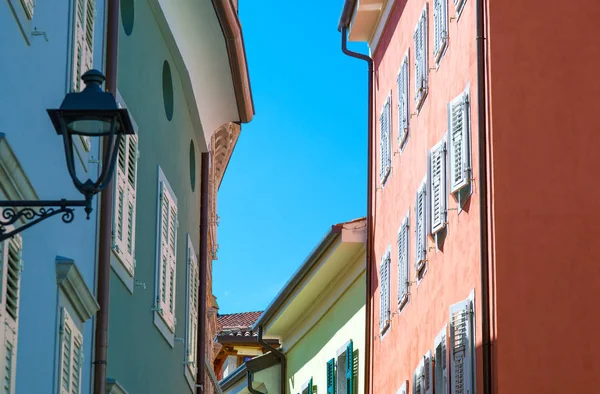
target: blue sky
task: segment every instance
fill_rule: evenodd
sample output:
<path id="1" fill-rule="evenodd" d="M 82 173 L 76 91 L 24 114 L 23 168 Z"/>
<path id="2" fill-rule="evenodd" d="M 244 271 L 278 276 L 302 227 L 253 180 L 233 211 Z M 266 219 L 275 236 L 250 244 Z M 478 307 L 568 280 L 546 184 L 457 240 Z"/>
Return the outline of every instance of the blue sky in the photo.
<path id="1" fill-rule="evenodd" d="M 221 221 L 218 231 L 219 254 L 213 265 L 213 292 L 217 297 L 221 313 L 263 310 L 270 302 L 334 223 L 344 222 L 365 215 L 367 67 L 365 62 L 345 56 L 341 51 L 341 36 L 336 27 L 343 4 L 342 0 L 313 0 L 298 2 L 240 0 L 240 12 L 256 113 L 252 123 L 242 126 L 242 131 L 219 191 L 218 208 Z M 367 47 L 359 46 L 350 48 L 364 51 Z"/>

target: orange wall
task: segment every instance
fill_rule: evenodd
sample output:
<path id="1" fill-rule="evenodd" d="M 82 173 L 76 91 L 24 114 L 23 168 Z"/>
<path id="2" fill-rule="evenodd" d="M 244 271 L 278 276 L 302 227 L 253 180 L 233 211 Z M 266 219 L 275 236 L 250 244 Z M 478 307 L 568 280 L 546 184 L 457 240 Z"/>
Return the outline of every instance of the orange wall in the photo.
<path id="1" fill-rule="evenodd" d="M 449 21 L 449 47 L 441 60 L 439 69 L 429 71 L 429 93 L 419 114 L 411 118 L 408 141 L 402 153 L 392 156 L 392 172 L 383 189 L 374 190 L 375 228 L 374 259 L 377 275 L 372 278 L 373 335 L 372 344 L 372 394 L 395 393 L 405 380 L 409 380 L 411 388 L 413 372 L 428 350 L 433 351 L 434 339 L 448 321 L 450 305 L 466 299 L 471 291 L 475 290 L 477 359 L 480 360 L 481 328 L 480 298 L 479 211 L 477 132 L 476 91 L 475 1 L 468 0 L 459 21 Z M 404 215 L 410 209 L 410 245 L 409 260 L 411 281 L 415 280 L 414 260 L 415 242 L 415 194 L 427 171 L 427 152 L 445 135 L 447 128 L 447 103 L 464 90 L 469 83 L 471 107 L 471 162 L 474 169 L 474 193 L 467 204 L 467 210 L 458 215 L 456 210 L 449 210 L 448 234 L 442 251 L 429 250 L 428 255 L 428 271 L 418 286 L 414 283 L 410 287 L 410 300 L 399 315 L 397 307 L 398 264 L 396 236 Z M 392 152 L 398 151 L 397 74 L 407 48 L 410 48 L 409 73 L 409 87 L 411 114 L 416 112 L 414 101 L 414 46 L 413 33 L 425 2 L 421 0 L 397 0 L 378 46 L 374 54 L 375 74 L 375 159 L 374 180 L 380 189 L 379 174 L 380 157 L 379 142 L 379 117 L 382 106 L 391 89 L 392 93 Z M 388 245 L 392 246 L 390 303 L 392 308 L 391 327 L 381 339 L 379 335 L 379 263 Z M 428 46 L 429 68 L 435 68 L 433 54 L 433 3 L 429 1 L 428 28 Z M 454 16 L 454 2 L 448 0 L 448 14 Z M 458 203 L 449 195 L 448 206 L 455 209 Z M 478 375 L 481 376 L 481 363 L 477 361 Z M 430 239 L 429 247 L 435 246 Z"/>
<path id="2" fill-rule="evenodd" d="M 531 0 L 527 1 L 490 1 L 491 101 L 492 105 L 491 144 L 493 151 L 494 229 L 497 294 L 497 392 L 514 394 L 536 392 L 552 393 L 573 392 L 599 392 L 600 379 L 598 293 L 600 288 L 598 235 L 600 212 L 599 184 L 600 154 L 600 81 L 597 74 L 600 62 L 599 27 L 600 3 L 590 0 L 573 2 Z"/>

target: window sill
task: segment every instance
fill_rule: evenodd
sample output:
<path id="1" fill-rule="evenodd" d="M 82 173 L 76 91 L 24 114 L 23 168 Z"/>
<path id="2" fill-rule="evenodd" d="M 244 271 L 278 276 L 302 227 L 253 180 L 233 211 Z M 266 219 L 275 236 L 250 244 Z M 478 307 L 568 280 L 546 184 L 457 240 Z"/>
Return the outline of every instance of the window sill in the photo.
<path id="1" fill-rule="evenodd" d="M 168 344 L 174 349 L 174 344 L 175 336 L 174 332 L 169 328 L 160 315 L 158 311 L 153 311 L 153 316 L 154 324 Z"/>
<path id="2" fill-rule="evenodd" d="M 110 256 L 111 267 L 114 272 L 123 284 L 132 295 L 134 292 L 134 278 L 128 271 L 120 261 L 116 255 L 111 250 L 111 258 Z"/>

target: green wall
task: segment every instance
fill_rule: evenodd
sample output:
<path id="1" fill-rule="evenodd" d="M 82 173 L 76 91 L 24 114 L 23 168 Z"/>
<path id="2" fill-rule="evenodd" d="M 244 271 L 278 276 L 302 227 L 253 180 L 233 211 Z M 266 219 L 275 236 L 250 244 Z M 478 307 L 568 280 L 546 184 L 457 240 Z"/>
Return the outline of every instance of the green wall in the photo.
<path id="1" fill-rule="evenodd" d="M 322 317 L 287 353 L 287 386 L 290 394 L 300 393 L 303 384 L 312 377 L 317 393 L 326 393 L 326 362 L 336 356 L 336 352 L 349 340 L 353 340 L 354 358 L 358 357 L 358 374 L 355 378 L 356 394 L 363 393 L 364 360 L 365 314 L 366 275 L 364 271 L 353 283 L 337 301 Z"/>
<path id="2" fill-rule="evenodd" d="M 133 295 L 113 272 L 111 279 L 111 290 L 108 376 L 117 380 L 130 394 L 145 393 L 176 394 L 192 392 L 184 376 L 184 343 L 176 341 L 172 349 L 153 323 L 152 307 L 154 303 L 158 190 L 158 165 L 162 169 L 177 197 L 179 226 L 177 238 L 176 337 L 185 338 L 186 288 L 186 245 L 189 232 L 195 251 L 199 253 L 200 167 L 200 144 L 196 139 L 178 71 L 148 1 L 136 0 L 135 4 L 134 25 L 130 36 L 126 35 L 122 25 L 119 32 L 119 62 L 118 89 L 139 128 L 139 144 L 140 158 L 138 162 L 136 237 L 136 281 L 144 282 L 148 288 L 135 287 Z M 165 114 L 162 90 L 163 63 L 166 59 L 169 63 L 173 80 L 174 108 L 172 120 L 168 120 Z M 196 159 L 196 184 L 194 193 L 190 183 L 190 140 L 194 140 Z M 197 130 L 198 135 L 202 135 L 202 130 Z"/>

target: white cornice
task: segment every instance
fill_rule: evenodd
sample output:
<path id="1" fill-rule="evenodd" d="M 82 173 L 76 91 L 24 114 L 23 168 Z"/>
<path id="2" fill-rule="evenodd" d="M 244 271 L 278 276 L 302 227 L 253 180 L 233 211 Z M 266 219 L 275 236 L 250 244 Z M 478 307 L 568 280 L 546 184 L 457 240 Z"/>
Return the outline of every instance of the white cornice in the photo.
<path id="1" fill-rule="evenodd" d="M 4 133 L 0 133 L 0 192 L 2 192 L 7 200 L 38 200 L 39 198 L 23 169 L 13 150 L 10 146 Z"/>
<path id="2" fill-rule="evenodd" d="M 106 393 L 109 394 L 128 394 L 128 392 L 114 379 L 112 379 L 108 378 L 106 384 Z"/>
<path id="3" fill-rule="evenodd" d="M 295 328 L 288 333 L 284 334 L 280 340 L 283 346 L 284 351 L 287 352 L 317 323 L 366 269 L 365 260 L 365 252 L 364 248 L 360 248 L 359 252 L 350 259 L 351 263 L 338 276 L 336 281 L 332 282 L 317 298 L 309 309 L 305 313 L 303 319 L 294 326 Z"/>
<path id="4" fill-rule="evenodd" d="M 378 44 L 392 9 L 395 3 L 395 0 L 389 0 L 386 5 L 384 10 L 380 17 L 376 28 L 371 39 L 368 43 L 370 56 L 372 56 Z"/>
<path id="5" fill-rule="evenodd" d="M 82 322 L 86 321 L 94 315 L 100 308 L 93 294 L 88 287 L 73 260 L 58 256 L 56 259 L 56 270 L 57 284 L 63 291 L 69 300 Z"/>

